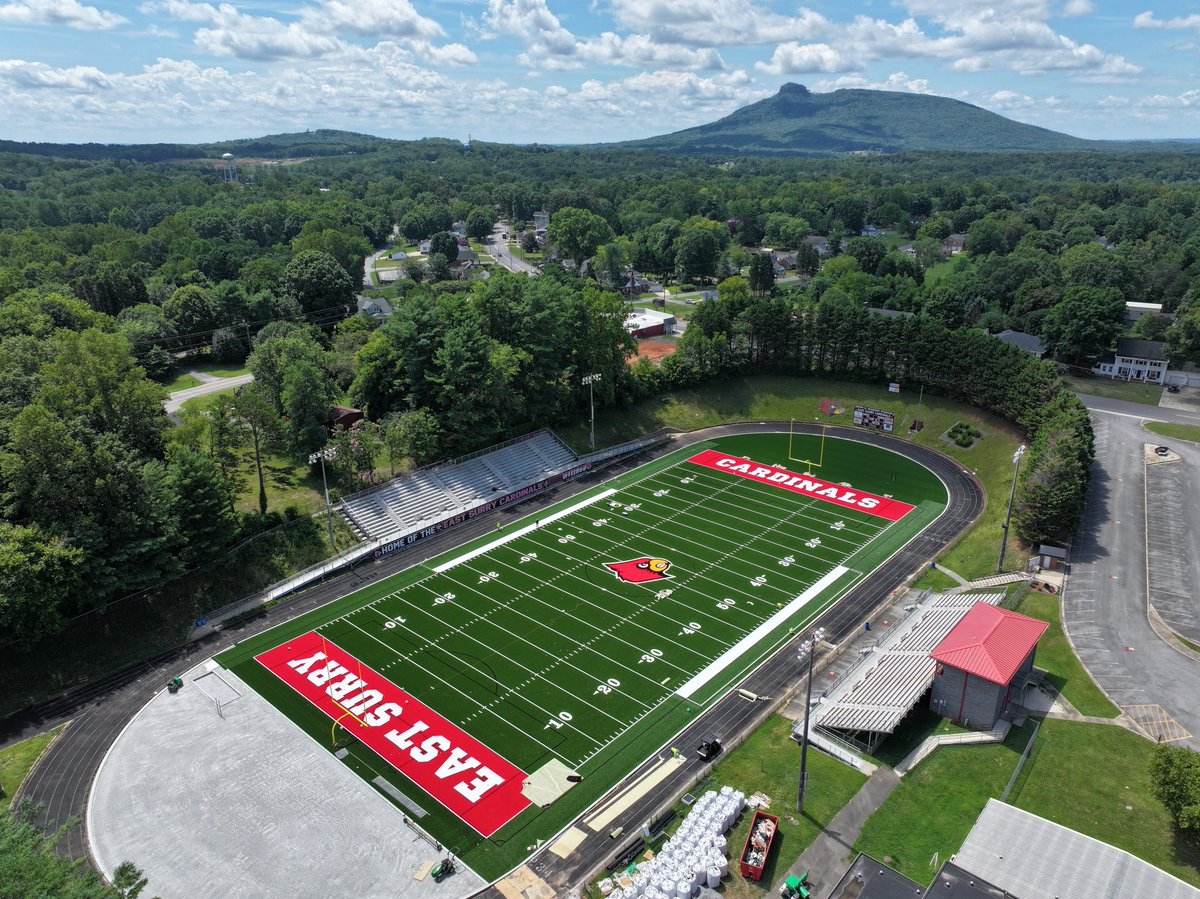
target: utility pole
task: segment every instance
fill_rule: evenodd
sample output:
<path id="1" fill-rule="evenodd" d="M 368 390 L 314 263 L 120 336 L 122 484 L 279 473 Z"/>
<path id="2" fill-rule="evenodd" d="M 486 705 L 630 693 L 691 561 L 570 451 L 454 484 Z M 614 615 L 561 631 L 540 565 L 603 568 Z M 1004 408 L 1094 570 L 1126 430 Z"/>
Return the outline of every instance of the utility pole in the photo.
<path id="1" fill-rule="evenodd" d="M 813 670 L 813 661 L 817 647 L 824 640 L 824 629 L 817 629 L 810 639 L 803 641 L 797 658 L 803 661 L 807 655 L 807 677 L 806 700 L 804 719 L 801 766 L 797 797 L 797 814 L 803 814 L 805 796 L 807 791 L 807 756 L 809 741 L 809 735 Z"/>
<path id="2" fill-rule="evenodd" d="M 1006 518 L 1003 528 L 1003 535 L 997 570 L 997 574 L 1002 573 L 1005 560 L 1011 519 L 1015 497 L 1020 463 L 1026 449 L 1026 445 L 1021 445 L 1015 452 L 1013 456 L 1014 472 Z"/>
<path id="3" fill-rule="evenodd" d="M 331 460 L 336 457 L 336 449 L 331 446 L 326 446 L 321 450 L 309 456 L 309 464 L 315 464 L 319 459 L 321 466 L 328 531 L 331 551 L 336 552 L 332 521 L 331 505 L 327 481 L 325 463 L 327 459 Z"/>
<path id="4" fill-rule="evenodd" d="M 582 383 L 589 386 L 589 397 L 591 413 L 590 440 L 592 452 L 596 450 L 595 438 L 595 419 L 594 396 L 594 384 L 602 380 L 602 375 L 599 373 L 594 373 L 583 376 Z"/>

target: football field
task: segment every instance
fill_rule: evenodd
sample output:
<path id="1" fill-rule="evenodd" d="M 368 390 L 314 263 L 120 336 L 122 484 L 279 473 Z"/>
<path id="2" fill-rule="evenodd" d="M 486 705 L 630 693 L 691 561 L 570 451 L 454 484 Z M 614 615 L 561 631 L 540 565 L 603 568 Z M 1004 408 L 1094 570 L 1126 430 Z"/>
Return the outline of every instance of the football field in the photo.
<path id="1" fill-rule="evenodd" d="M 672 454 L 268 632 L 238 645 L 218 658 L 314 738 L 319 740 L 483 876 L 491 880 L 520 861 L 540 838 L 547 840 L 685 726 L 940 514 L 947 502 L 945 487 L 930 472 L 897 454 L 851 441 L 829 439 L 811 478 L 798 458 L 818 458 L 818 441 L 773 434 L 719 439 Z M 528 782 L 554 784 L 549 793 L 532 790 Z"/>

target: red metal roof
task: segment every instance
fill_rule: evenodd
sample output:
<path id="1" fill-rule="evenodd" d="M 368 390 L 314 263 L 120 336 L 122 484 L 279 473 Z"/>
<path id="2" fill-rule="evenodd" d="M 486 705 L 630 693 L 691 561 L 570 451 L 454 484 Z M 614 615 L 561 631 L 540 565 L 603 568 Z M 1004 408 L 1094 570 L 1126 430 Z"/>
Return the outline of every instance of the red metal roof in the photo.
<path id="1" fill-rule="evenodd" d="M 930 654 L 937 661 L 994 683 L 1007 685 L 1048 627 L 1047 623 L 980 602 L 975 605 Z"/>

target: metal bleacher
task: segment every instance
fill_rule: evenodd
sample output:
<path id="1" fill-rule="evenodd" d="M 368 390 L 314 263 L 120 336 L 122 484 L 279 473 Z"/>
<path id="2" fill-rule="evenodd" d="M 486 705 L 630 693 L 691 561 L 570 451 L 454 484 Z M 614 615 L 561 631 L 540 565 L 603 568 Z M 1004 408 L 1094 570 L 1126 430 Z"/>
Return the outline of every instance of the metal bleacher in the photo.
<path id="1" fill-rule="evenodd" d="M 350 523 L 369 538 L 387 539 L 410 533 L 565 471 L 576 463 L 578 457 L 557 435 L 547 430 L 502 445 L 494 449 L 417 471 L 375 488 L 344 498 L 341 506 Z"/>
<path id="2" fill-rule="evenodd" d="M 928 655 L 978 601 L 997 606 L 1004 598 L 1004 593 L 981 594 L 935 595 L 917 606 L 910 615 L 893 627 L 887 638 L 864 657 L 861 663 L 847 673 L 821 706 L 813 710 L 812 724 L 831 731 L 858 734 L 890 734 L 934 681 L 936 662 Z"/>

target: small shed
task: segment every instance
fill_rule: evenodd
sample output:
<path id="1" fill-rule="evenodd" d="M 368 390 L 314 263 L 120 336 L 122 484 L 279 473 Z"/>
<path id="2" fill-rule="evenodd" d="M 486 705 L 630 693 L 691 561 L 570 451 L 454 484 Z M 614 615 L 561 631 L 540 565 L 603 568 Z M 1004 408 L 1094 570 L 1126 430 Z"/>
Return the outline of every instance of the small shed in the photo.
<path id="1" fill-rule="evenodd" d="M 932 710 L 961 724 L 984 730 L 991 729 L 1009 705 L 1015 692 L 1018 696 L 1024 680 L 1032 669 L 1037 643 L 1048 627 L 1047 623 L 984 603 L 976 603 L 929 655 L 937 662 L 930 700 Z"/>
<path id="2" fill-rule="evenodd" d="M 349 429 L 364 418 L 364 414 L 361 410 L 347 407 L 337 406 L 333 406 L 330 411 L 330 417 L 331 419 L 329 428 L 332 434 L 339 427 Z"/>
<path id="3" fill-rule="evenodd" d="M 1047 571 L 1054 570 L 1061 565 L 1065 564 L 1067 557 L 1067 552 L 1065 548 L 1057 545 L 1044 544 L 1039 546 L 1038 551 L 1039 563 L 1041 570 Z"/>

